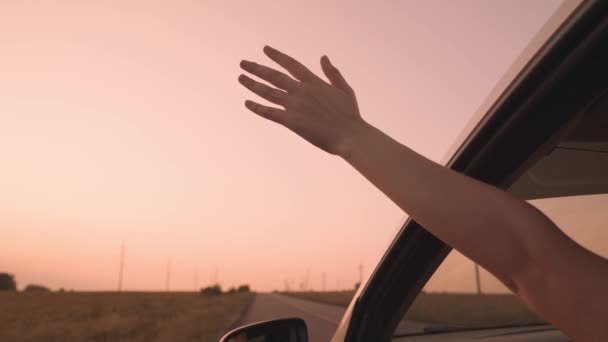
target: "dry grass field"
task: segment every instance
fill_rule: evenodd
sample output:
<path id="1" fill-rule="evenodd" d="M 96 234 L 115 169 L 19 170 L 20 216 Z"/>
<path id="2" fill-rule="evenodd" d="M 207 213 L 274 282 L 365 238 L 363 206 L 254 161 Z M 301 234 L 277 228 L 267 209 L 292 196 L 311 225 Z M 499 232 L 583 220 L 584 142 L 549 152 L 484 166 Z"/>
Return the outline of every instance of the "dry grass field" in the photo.
<path id="1" fill-rule="evenodd" d="M 475 328 L 516 325 L 537 324 L 544 322 L 524 304 L 517 296 L 509 294 L 487 294 L 483 295 L 446 293 L 422 293 L 414 302 L 407 315 L 407 319 L 457 328 Z M 285 294 L 301 298 L 341 306 L 348 306 L 354 294 L 354 291 L 341 291 L 337 292 L 293 292 Z"/>
<path id="2" fill-rule="evenodd" d="M 230 326 L 253 296 L 249 292 L 206 298 L 198 293 L 84 293 L 77 292 L 46 293 L 0 292 L 0 341 L 196 341 L 216 341 Z"/>

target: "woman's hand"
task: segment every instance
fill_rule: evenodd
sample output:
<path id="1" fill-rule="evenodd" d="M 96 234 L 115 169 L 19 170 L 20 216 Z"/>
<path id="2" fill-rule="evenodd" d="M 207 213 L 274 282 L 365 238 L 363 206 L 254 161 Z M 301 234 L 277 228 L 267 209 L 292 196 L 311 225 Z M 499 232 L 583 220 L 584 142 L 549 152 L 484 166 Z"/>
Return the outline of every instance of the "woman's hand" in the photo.
<path id="1" fill-rule="evenodd" d="M 243 74 L 239 75 L 239 82 L 253 92 L 271 102 L 284 107 L 283 109 L 266 106 L 249 100 L 245 101 L 245 106 L 255 113 L 265 118 L 281 124 L 293 131 L 311 143 L 329 153 L 344 156 L 348 151 L 348 146 L 353 134 L 365 123 L 360 115 L 354 91 L 348 84 L 336 67 L 332 65 L 326 55 L 321 58 L 321 68 L 331 84 L 320 78 L 295 59 L 266 45 L 263 52 L 270 58 L 289 72 L 294 78 L 269 67 L 245 60 L 241 61 L 240 66 L 245 70 L 278 87 L 274 88 L 263 83 L 258 82 Z"/>

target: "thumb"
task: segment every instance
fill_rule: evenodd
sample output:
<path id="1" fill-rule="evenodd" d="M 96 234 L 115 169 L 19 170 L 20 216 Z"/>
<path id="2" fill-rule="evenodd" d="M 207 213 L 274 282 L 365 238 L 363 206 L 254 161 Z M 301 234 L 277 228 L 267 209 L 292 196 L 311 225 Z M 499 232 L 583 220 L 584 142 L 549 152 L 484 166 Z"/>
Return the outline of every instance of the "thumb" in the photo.
<path id="1" fill-rule="evenodd" d="M 346 81 L 339 71 L 330 61 L 328 57 L 325 54 L 321 59 L 321 66 L 324 73 L 329 80 L 331 84 L 344 91 L 349 94 L 354 95 L 354 91 Z"/>

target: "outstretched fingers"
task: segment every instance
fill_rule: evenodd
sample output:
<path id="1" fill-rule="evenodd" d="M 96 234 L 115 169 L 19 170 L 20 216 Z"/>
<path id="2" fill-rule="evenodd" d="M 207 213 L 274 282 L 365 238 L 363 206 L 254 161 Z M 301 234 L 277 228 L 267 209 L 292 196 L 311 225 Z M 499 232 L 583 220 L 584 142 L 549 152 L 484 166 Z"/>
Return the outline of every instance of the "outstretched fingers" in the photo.
<path id="1" fill-rule="evenodd" d="M 301 81 L 312 82 L 323 81 L 300 62 L 293 58 L 269 46 L 265 46 L 263 50 L 266 55 L 278 64 L 287 70 L 290 74 L 296 78 Z"/>
<path id="2" fill-rule="evenodd" d="M 255 75 L 279 88 L 290 92 L 294 90 L 298 87 L 299 82 L 288 76 L 283 73 L 266 66 L 254 62 L 243 60 L 240 63 L 241 68 Z"/>
<path id="3" fill-rule="evenodd" d="M 246 100 L 245 105 L 248 109 L 266 119 L 276 122 L 280 124 L 284 124 L 286 117 L 286 111 L 281 109 L 267 106 L 260 104 L 250 100 Z"/>
<path id="4" fill-rule="evenodd" d="M 288 93 L 271 87 L 265 84 L 258 82 L 243 74 L 241 74 L 238 79 L 240 83 L 253 92 L 271 102 L 284 106 L 286 105 Z"/>
<path id="5" fill-rule="evenodd" d="M 323 56 L 321 59 L 321 66 L 324 73 L 332 85 L 333 85 L 349 94 L 354 96 L 354 92 L 353 90 L 344 78 L 338 69 L 332 64 L 327 56 Z"/>

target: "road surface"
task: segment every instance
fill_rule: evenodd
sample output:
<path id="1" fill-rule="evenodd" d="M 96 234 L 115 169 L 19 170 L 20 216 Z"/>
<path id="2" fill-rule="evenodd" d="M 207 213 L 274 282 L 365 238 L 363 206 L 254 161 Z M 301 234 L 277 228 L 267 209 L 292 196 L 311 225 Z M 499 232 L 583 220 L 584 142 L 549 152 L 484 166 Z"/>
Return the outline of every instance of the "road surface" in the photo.
<path id="1" fill-rule="evenodd" d="M 292 317 L 297 317 L 305 320 L 308 328 L 309 341 L 314 342 L 319 342 L 330 341 L 346 309 L 347 308 L 314 302 L 277 294 L 271 294 L 257 293 L 254 298 L 248 310 L 238 324 L 239 325 L 254 323 L 259 321 Z"/>
<path id="2" fill-rule="evenodd" d="M 268 320 L 292 317 L 297 317 L 305 320 L 308 329 L 309 341 L 314 342 L 323 342 L 330 341 L 345 312 L 346 308 L 332 305 L 314 302 L 288 296 L 273 294 L 256 293 L 252 303 L 243 317 L 237 324 L 237 326 Z M 396 331 L 401 334 L 410 333 L 421 333 L 425 327 L 430 326 L 419 322 L 402 321 Z"/>

